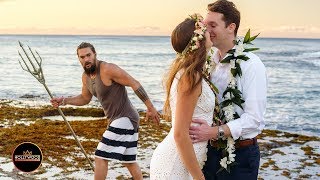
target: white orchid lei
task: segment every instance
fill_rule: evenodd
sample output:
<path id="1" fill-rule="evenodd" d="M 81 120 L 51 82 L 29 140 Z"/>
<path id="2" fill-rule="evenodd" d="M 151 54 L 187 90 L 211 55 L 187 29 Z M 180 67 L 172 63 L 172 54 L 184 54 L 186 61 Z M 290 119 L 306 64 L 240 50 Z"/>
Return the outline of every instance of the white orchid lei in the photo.
<path id="1" fill-rule="evenodd" d="M 225 124 L 236 119 L 240 117 L 237 112 L 235 112 L 234 106 L 236 105 L 243 109 L 242 104 L 245 102 L 241 96 L 242 93 L 237 89 L 237 82 L 236 78 L 237 76 L 241 77 L 242 75 L 240 64 L 242 60 L 246 61 L 250 59 L 243 53 L 257 50 L 260 48 L 247 48 L 244 46 L 248 44 L 252 45 L 252 41 L 260 34 L 250 37 L 250 28 L 243 39 L 238 37 L 234 42 L 236 47 L 227 52 L 228 56 L 219 63 L 230 63 L 230 70 L 229 83 L 227 89 L 222 93 L 223 100 L 220 104 L 216 103 L 214 117 L 214 121 L 215 125 L 220 125 Z M 230 167 L 236 164 L 234 150 L 235 152 L 235 142 L 232 137 L 228 137 L 227 140 L 223 139 L 218 139 L 219 148 L 223 148 L 223 157 L 220 161 L 221 169 L 217 172 L 219 172 L 225 169 L 230 173 Z M 214 62 L 211 57 L 213 53 L 213 50 L 211 50 L 208 55 L 206 63 L 204 70 L 204 75 L 206 80 L 209 84 L 212 90 L 217 94 L 218 92 L 217 88 L 214 86 L 210 80 L 210 74 L 216 66 Z M 217 96 L 216 97 L 216 101 L 217 103 Z"/>

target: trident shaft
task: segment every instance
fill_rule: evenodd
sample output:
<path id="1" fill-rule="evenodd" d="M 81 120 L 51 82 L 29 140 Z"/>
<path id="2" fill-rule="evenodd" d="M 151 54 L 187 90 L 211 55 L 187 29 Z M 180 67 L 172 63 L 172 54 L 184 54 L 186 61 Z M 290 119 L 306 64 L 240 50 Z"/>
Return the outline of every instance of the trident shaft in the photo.
<path id="1" fill-rule="evenodd" d="M 35 53 L 37 54 L 38 58 L 37 58 L 29 46 L 28 47 L 29 51 L 30 51 L 33 58 L 35 62 L 31 59 L 29 55 L 25 49 L 22 43 L 19 40 L 19 44 L 25 55 L 28 61 L 25 60 L 21 54 L 20 51 L 18 51 L 19 55 L 21 58 L 24 65 L 24 67 L 22 64 L 20 60 L 19 59 L 19 63 L 23 70 L 28 72 L 42 84 L 45 88 L 51 99 L 53 98 L 53 97 L 45 82 L 45 79 L 43 74 L 42 65 L 42 59 L 38 52 L 36 50 Z M 64 121 L 71 132 L 76 141 L 77 144 L 80 148 L 83 154 L 84 154 L 92 169 L 93 171 L 94 169 L 94 167 L 92 163 L 88 157 L 83 147 L 77 137 L 69 122 L 67 121 L 65 116 L 59 106 L 58 109 L 58 110 L 61 116 L 63 117 Z"/>

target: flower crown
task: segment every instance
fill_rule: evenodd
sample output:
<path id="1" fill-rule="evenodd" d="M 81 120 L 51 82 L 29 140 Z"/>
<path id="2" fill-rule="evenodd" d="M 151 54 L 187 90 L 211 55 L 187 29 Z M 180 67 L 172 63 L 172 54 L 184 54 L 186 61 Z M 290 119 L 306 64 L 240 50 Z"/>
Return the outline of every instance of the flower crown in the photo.
<path id="1" fill-rule="evenodd" d="M 206 27 L 203 22 L 203 18 L 200 14 L 194 13 L 196 14 L 190 15 L 191 16 L 187 19 L 191 19 L 195 21 L 196 21 L 195 26 L 194 34 L 193 35 L 191 39 L 188 44 L 184 50 L 180 55 L 185 55 L 188 53 L 196 50 L 199 49 L 200 45 L 200 41 L 204 38 L 204 35 L 206 31 Z"/>

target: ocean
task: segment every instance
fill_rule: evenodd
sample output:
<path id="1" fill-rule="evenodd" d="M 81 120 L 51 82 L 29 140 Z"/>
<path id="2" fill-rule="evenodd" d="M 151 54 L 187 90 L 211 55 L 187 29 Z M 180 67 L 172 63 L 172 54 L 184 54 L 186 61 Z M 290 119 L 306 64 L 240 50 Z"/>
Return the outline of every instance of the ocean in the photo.
<path id="1" fill-rule="evenodd" d="M 171 46 L 170 37 L 160 36 L 98 36 L 56 35 L 0 35 L 0 100 L 5 101 L 11 101 L 17 104 L 23 104 L 30 106 L 49 105 L 49 97 L 41 84 L 28 73 L 22 70 L 18 62 L 20 58 L 18 54 L 19 47 L 18 41 L 29 46 L 40 54 L 43 60 L 43 72 L 48 86 L 54 96 L 71 96 L 81 94 L 81 75 L 83 70 L 77 59 L 76 50 L 77 46 L 84 41 L 92 43 L 96 48 L 98 59 L 117 64 L 141 83 L 144 87 L 158 110 L 162 109 L 164 98 L 162 80 L 171 62 L 176 56 Z M 256 52 L 267 68 L 268 80 L 268 96 L 267 111 L 265 116 L 266 128 L 311 135 L 320 136 L 320 44 L 320 39 L 290 39 L 258 38 L 253 44 L 261 49 Z M 145 109 L 143 103 L 136 97 L 131 89 L 127 88 L 132 103 L 139 109 Z M 95 98 L 88 106 L 96 107 L 100 105 Z"/>

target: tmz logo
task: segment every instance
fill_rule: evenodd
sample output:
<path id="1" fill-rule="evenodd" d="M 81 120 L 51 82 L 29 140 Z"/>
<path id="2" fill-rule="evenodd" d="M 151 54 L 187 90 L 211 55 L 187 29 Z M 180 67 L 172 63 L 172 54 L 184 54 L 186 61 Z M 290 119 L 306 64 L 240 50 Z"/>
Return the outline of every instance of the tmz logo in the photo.
<path id="1" fill-rule="evenodd" d="M 39 155 L 32 155 L 32 151 L 30 151 L 26 150 L 28 151 L 23 151 L 23 155 L 15 155 L 15 161 L 41 161 L 41 156 Z"/>

